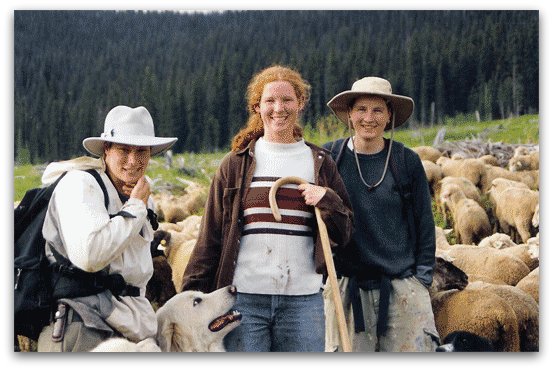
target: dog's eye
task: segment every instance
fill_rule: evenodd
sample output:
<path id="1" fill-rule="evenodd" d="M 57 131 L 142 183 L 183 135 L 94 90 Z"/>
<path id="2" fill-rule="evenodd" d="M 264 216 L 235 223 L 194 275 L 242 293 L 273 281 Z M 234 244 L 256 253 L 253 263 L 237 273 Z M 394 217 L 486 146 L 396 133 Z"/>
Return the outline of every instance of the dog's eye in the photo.
<path id="1" fill-rule="evenodd" d="M 202 299 L 198 297 L 199 298 L 195 298 L 193 301 L 193 306 L 195 306 L 203 301 L 202 300 Z"/>

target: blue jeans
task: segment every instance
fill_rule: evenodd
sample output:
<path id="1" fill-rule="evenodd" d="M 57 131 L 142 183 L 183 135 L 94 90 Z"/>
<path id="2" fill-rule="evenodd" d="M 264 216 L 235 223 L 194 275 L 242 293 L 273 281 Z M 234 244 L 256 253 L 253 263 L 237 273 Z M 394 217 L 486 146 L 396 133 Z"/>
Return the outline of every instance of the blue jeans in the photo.
<path id="1" fill-rule="evenodd" d="M 323 352 L 325 343 L 325 327 L 324 306 L 322 292 L 310 295 L 293 296 L 238 293 L 235 308 L 242 313 L 243 317 L 240 325 L 225 337 L 225 346 L 228 352 Z"/>

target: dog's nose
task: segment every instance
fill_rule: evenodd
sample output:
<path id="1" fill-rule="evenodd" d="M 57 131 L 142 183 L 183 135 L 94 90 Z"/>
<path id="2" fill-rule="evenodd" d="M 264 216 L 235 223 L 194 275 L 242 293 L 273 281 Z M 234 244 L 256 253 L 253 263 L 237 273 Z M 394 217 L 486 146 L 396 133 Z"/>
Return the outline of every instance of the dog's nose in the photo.
<path id="1" fill-rule="evenodd" d="M 235 286 L 231 285 L 229 287 L 229 292 L 234 295 L 238 294 L 237 293 L 237 290 Z"/>

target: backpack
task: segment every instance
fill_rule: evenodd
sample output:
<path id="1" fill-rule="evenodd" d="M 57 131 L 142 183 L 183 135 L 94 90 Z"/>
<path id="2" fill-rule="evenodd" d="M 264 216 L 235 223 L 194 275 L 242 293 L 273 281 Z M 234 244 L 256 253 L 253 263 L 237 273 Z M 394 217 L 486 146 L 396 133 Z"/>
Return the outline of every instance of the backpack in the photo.
<path id="1" fill-rule="evenodd" d="M 51 265 L 45 254 L 45 240 L 42 234 L 42 229 L 51 196 L 56 186 L 66 173 L 63 173 L 55 182 L 45 188 L 37 188 L 27 191 L 22 200 L 14 211 L 14 335 L 22 335 L 34 340 L 37 340 L 42 328 L 49 324 L 53 306 L 57 295 L 64 296 L 66 292 L 54 290 L 53 279 L 58 280 L 60 271 L 70 269 L 71 263 L 52 248 L 58 264 Z M 104 193 L 104 202 L 107 210 L 109 202 L 106 187 L 97 171 L 90 168 L 87 172 L 94 176 Z M 97 273 L 92 274 L 81 271 L 85 274 L 97 275 Z"/>

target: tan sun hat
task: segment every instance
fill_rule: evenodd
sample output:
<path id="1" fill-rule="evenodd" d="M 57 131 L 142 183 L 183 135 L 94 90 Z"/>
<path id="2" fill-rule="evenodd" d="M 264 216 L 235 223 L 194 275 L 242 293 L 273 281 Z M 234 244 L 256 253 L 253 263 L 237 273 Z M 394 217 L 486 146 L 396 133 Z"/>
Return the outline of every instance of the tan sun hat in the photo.
<path id="1" fill-rule="evenodd" d="M 377 77 L 365 77 L 354 82 L 351 89 L 340 93 L 333 97 L 327 104 L 336 116 L 347 125 L 348 123 L 348 114 L 351 103 L 355 98 L 365 95 L 371 95 L 380 96 L 390 103 L 395 114 L 395 122 L 394 127 L 398 127 L 407 121 L 413 112 L 414 106 L 414 102 L 410 97 L 393 94 L 391 85 L 389 81 L 385 79 Z M 386 125 L 385 130 L 392 128 L 391 122 Z"/>
<path id="2" fill-rule="evenodd" d="M 82 143 L 85 149 L 94 156 L 102 157 L 104 152 L 104 142 L 110 142 L 120 144 L 136 146 L 147 146 L 151 147 L 151 156 L 158 154 L 170 148 L 178 140 L 175 138 L 155 137 L 153 120 L 150 114 L 146 108 L 142 106 L 135 108 L 121 105 L 115 107 L 107 114 L 104 125 L 104 132 L 98 137 L 92 137 L 84 139 Z"/>

